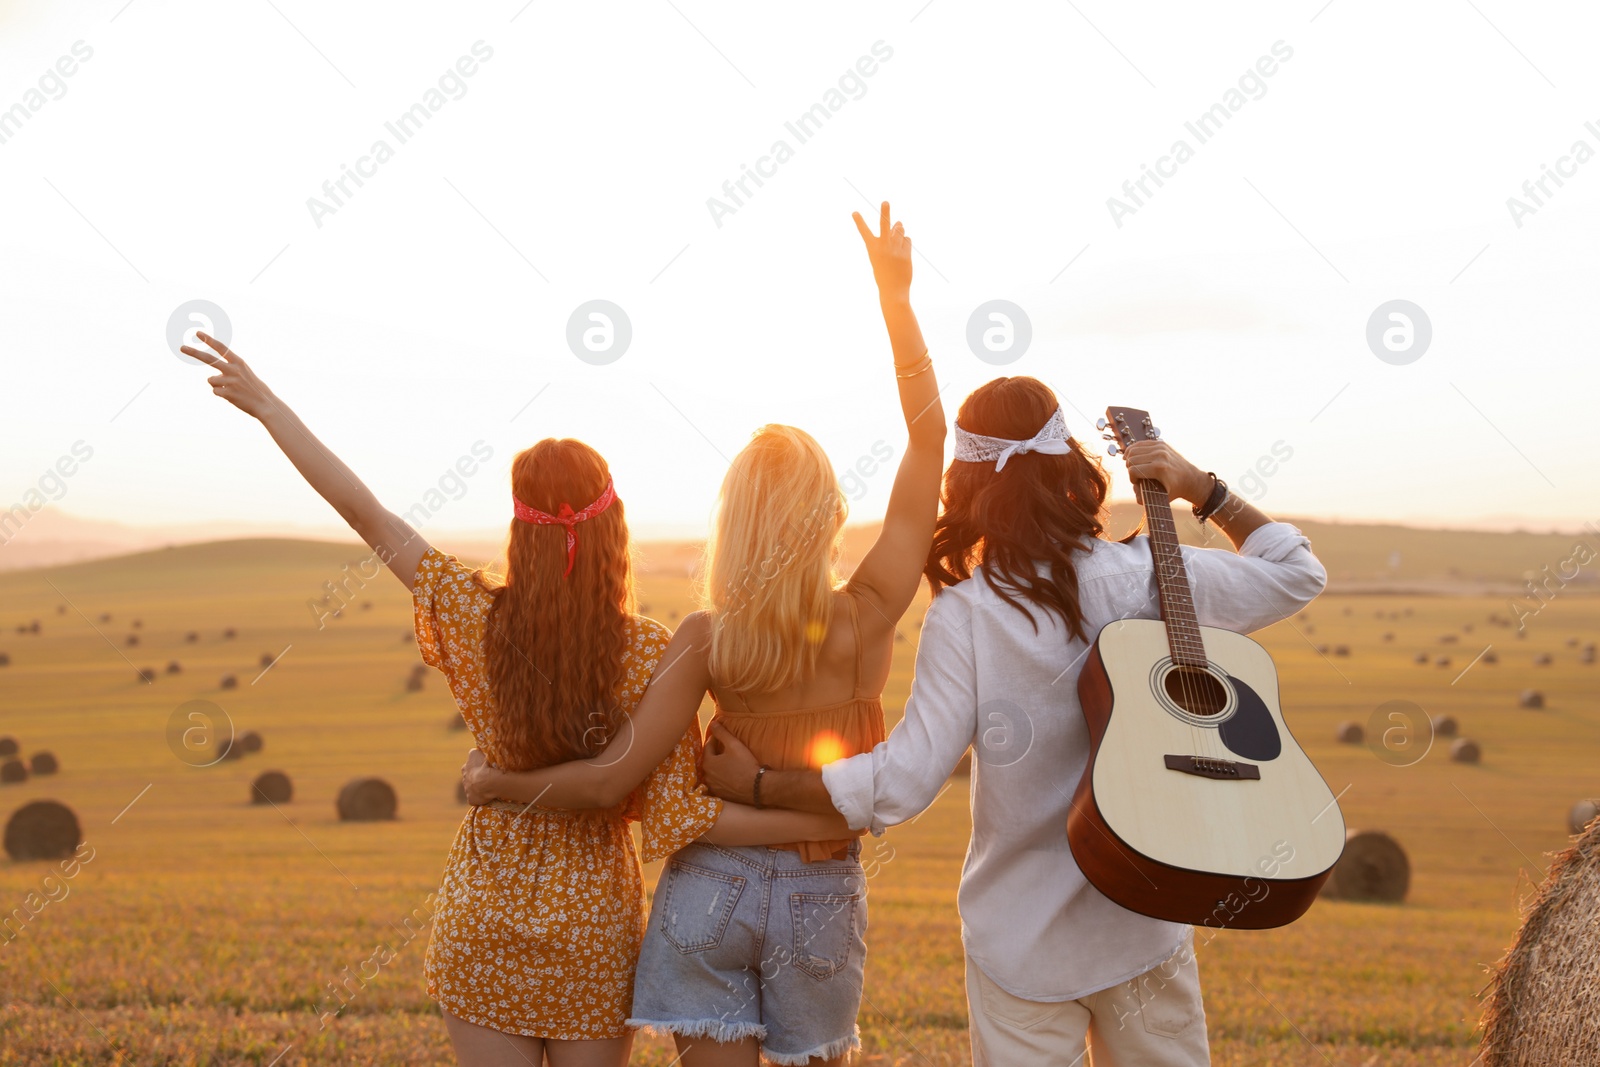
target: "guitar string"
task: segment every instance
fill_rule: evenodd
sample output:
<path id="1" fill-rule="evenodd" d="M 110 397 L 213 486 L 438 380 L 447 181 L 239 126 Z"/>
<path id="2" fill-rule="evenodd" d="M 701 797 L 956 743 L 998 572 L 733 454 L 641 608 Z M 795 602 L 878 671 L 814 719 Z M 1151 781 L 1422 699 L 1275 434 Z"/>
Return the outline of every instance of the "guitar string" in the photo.
<path id="1" fill-rule="evenodd" d="M 1176 672 L 1181 705 L 1190 716 L 1195 716 L 1199 698 L 1199 681 L 1190 674 L 1189 660 L 1194 654 L 1186 627 L 1192 618 L 1192 603 L 1188 604 L 1191 616 L 1185 617 L 1181 587 L 1174 588 L 1175 571 L 1181 575 L 1181 554 L 1174 554 L 1175 528 L 1172 524 L 1169 499 L 1164 484 L 1151 480 L 1141 486 L 1141 498 L 1151 525 L 1150 540 L 1163 622 L 1167 633 L 1172 662 L 1171 672 Z M 1191 738 L 1191 751 L 1196 755 L 1210 755 L 1206 729 L 1190 718 L 1186 720 Z"/>
<path id="2" fill-rule="evenodd" d="M 1163 613 L 1184 710 L 1194 717 L 1188 721 L 1195 755 L 1221 757 L 1220 739 L 1213 736 L 1214 728 L 1194 722 L 1209 713 L 1211 702 L 1208 681 L 1199 675 L 1205 668 L 1194 664 L 1207 662 L 1192 599 L 1187 590 L 1187 582 L 1170 506 L 1170 497 L 1161 483 L 1153 482 L 1147 487 L 1146 508 L 1153 530 L 1160 537 L 1151 544 L 1156 547 L 1158 592 L 1162 601 Z"/>

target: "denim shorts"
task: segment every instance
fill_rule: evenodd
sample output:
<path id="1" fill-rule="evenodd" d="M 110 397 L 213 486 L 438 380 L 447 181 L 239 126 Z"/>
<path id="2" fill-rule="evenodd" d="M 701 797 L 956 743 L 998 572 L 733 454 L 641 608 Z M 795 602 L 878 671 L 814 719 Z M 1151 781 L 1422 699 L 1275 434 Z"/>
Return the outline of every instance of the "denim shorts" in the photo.
<path id="1" fill-rule="evenodd" d="M 852 842 L 844 859 L 805 863 L 793 850 L 691 844 L 670 857 L 657 887 L 639 960 L 630 1026 L 723 1043 L 758 1037 L 765 1057 L 776 1064 L 801 1065 L 813 1058 L 831 1058 L 860 1048 L 856 1018 L 862 995 L 867 914 L 865 877 L 859 861 L 860 842 Z"/>

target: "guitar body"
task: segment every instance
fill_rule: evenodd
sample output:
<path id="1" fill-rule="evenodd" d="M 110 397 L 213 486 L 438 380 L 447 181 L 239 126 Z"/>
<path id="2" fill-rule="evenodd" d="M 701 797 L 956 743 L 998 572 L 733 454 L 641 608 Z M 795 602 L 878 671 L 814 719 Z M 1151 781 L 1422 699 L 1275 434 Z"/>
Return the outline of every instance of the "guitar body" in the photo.
<path id="1" fill-rule="evenodd" d="M 1246 636 L 1212 627 L 1198 627 L 1207 667 L 1174 666 L 1165 621 L 1128 619 L 1107 625 L 1098 635 L 1079 680 L 1079 695 L 1091 737 L 1091 756 L 1074 798 L 1067 828 L 1072 853 L 1088 880 L 1115 903 L 1155 918 L 1201 926 L 1259 930 L 1287 924 L 1306 912 L 1342 852 L 1346 831 L 1335 797 L 1290 733 L 1281 716 L 1276 671 L 1265 649 Z"/>

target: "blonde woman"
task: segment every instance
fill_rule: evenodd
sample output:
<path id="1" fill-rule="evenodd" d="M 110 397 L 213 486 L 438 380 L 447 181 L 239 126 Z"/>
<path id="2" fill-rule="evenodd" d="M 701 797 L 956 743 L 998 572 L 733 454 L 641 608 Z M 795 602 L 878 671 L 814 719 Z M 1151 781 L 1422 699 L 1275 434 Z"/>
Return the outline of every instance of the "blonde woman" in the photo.
<path id="1" fill-rule="evenodd" d="M 884 203 L 879 234 L 854 216 L 870 257 L 893 350 L 901 404 L 909 435 L 879 539 L 847 582 L 836 575 L 846 504 L 826 454 L 808 434 L 789 426 L 764 426 L 733 461 L 722 488 L 715 529 L 708 545 L 703 610 L 684 620 L 618 755 L 525 774 L 502 773 L 475 759 L 468 765 L 468 796 L 569 806 L 613 804 L 682 734 L 708 690 L 718 707 L 713 731 L 738 738 L 767 768 L 801 769 L 869 751 L 885 737 L 881 693 L 888 676 L 897 622 L 912 600 L 932 540 L 943 458 L 945 423 L 929 358 L 909 301 L 911 243 Z M 857 836 L 744 848 L 701 840 L 677 851 L 661 877 L 640 959 L 631 1024 L 673 1034 L 686 1067 L 755 1066 L 762 1055 L 776 1064 L 840 1063 L 858 1046 L 867 902 Z"/>
<path id="2" fill-rule="evenodd" d="M 503 579 L 472 570 L 432 546 L 378 500 L 228 346 L 201 333 L 206 349 L 182 349 L 213 367 L 212 391 L 261 421 L 293 464 L 413 594 L 416 635 L 423 661 L 443 672 L 476 743 L 505 767 L 530 768 L 595 754 L 628 723 L 669 641 L 667 627 L 635 613 L 628 527 L 607 463 L 593 448 L 573 439 L 545 439 L 518 454 L 512 465 L 508 565 Z M 645 860 L 657 859 L 698 838 L 742 844 L 807 837 L 837 837 L 844 829 L 840 816 L 758 812 L 695 792 L 699 732 L 681 729 L 655 761 L 597 811 L 561 811 L 506 804 L 469 810 L 456 835 L 437 897 L 425 967 L 428 992 L 437 1002 L 461 1064 L 519 1067 L 544 1061 L 554 1067 L 623 1067 L 633 1035 L 626 1025 L 644 920 L 644 891 L 628 821 L 641 822 Z"/>

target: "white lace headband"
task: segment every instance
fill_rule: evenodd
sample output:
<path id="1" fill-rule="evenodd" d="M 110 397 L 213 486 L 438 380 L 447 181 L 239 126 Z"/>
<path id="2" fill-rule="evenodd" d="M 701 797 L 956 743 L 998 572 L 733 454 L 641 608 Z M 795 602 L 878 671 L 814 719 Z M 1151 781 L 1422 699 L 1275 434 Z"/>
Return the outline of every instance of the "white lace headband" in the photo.
<path id="1" fill-rule="evenodd" d="M 995 471 L 1000 471 L 1012 455 L 1033 452 L 1055 455 L 1065 454 L 1070 451 L 1067 428 L 1059 406 L 1040 430 L 1031 438 L 1023 441 L 1004 439 L 973 434 L 955 423 L 955 459 L 964 462 L 995 462 Z"/>

